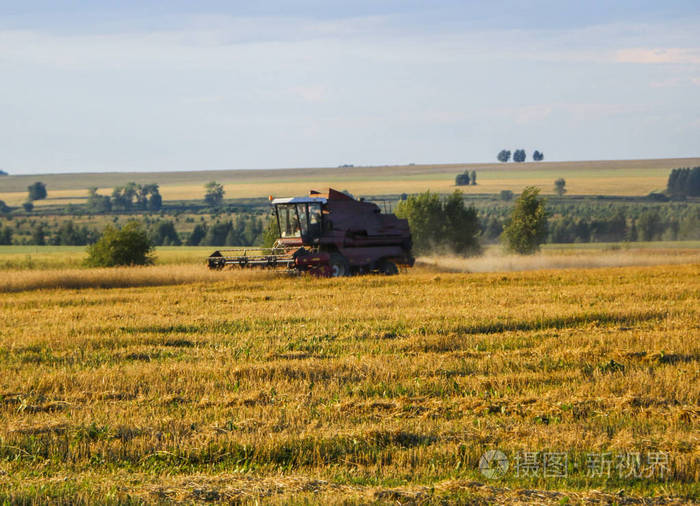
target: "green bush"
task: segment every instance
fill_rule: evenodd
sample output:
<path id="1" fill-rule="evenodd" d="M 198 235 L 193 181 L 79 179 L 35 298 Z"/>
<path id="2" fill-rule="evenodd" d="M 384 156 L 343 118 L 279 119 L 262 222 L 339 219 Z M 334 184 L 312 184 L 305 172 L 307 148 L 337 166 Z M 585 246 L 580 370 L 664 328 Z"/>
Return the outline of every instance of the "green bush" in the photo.
<path id="1" fill-rule="evenodd" d="M 465 207 L 462 193 L 457 190 L 452 195 L 442 198 L 437 194 L 428 191 L 418 195 L 412 195 L 397 205 L 396 215 L 409 221 L 413 242 L 413 248 L 416 253 L 425 253 L 448 250 L 458 254 L 473 255 L 481 252 L 478 240 L 480 229 L 475 207 Z"/>
<path id="2" fill-rule="evenodd" d="M 508 201 L 512 200 L 513 196 L 514 196 L 512 191 L 510 190 L 502 190 L 500 193 L 500 199 L 503 201 Z"/>
<path id="3" fill-rule="evenodd" d="M 28 200 L 32 201 L 45 199 L 47 196 L 47 192 L 45 184 L 41 182 L 36 182 L 28 187 Z"/>
<path id="4" fill-rule="evenodd" d="M 124 265 L 145 265 L 153 263 L 153 259 L 150 254 L 153 249 L 153 245 L 146 231 L 139 222 L 131 221 L 119 229 L 108 224 L 99 240 L 94 244 L 88 247 L 88 257 L 85 264 L 94 267 L 108 267 Z"/>
<path id="5" fill-rule="evenodd" d="M 455 179 L 455 185 L 458 186 L 465 186 L 470 184 L 470 176 L 469 171 L 465 171 L 462 173 L 457 175 Z"/>

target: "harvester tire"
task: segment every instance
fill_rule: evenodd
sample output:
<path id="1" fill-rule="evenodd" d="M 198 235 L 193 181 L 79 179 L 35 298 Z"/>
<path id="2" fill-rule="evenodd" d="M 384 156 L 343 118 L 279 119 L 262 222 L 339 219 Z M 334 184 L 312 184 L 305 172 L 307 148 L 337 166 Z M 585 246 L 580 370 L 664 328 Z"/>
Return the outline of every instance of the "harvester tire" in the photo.
<path id="1" fill-rule="evenodd" d="M 345 257 L 341 254 L 333 251 L 330 255 L 329 263 L 332 277 L 344 277 L 350 275 L 350 267 L 349 263 Z"/>
<path id="2" fill-rule="evenodd" d="M 397 275 L 399 272 L 397 265 L 393 262 L 388 260 L 382 260 L 379 264 L 378 269 L 381 274 L 388 275 Z"/>

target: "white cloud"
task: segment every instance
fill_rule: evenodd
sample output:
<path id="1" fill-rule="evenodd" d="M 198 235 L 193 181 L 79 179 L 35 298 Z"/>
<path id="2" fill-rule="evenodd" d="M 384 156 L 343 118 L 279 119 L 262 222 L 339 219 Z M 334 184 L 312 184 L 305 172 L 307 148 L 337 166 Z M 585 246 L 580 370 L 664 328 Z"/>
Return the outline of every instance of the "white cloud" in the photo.
<path id="1" fill-rule="evenodd" d="M 615 61 L 623 63 L 662 64 L 700 64 L 700 48 L 691 47 L 693 48 L 642 48 L 624 49 L 618 50 L 615 54 Z"/>

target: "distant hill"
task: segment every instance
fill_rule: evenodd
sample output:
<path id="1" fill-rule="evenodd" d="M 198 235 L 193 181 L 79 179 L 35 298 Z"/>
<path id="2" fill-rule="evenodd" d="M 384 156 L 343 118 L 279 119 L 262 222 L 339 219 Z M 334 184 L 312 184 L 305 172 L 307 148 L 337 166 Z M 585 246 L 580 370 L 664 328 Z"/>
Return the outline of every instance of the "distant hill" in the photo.
<path id="1" fill-rule="evenodd" d="M 526 185 L 540 186 L 544 193 L 552 193 L 554 180 L 560 177 L 566 179 L 567 194 L 642 195 L 665 189 L 669 171 L 674 168 L 700 165 L 699 158 L 684 158 L 629 160 L 605 160 L 566 162 L 487 163 L 481 164 L 469 163 L 318 168 L 303 168 L 248 170 L 221 170 L 166 172 L 118 172 L 12 175 L 3 177 L 0 187 L 0 199 L 17 206 L 25 199 L 27 186 L 35 181 L 43 181 L 50 195 L 45 204 L 75 201 L 86 198 L 88 187 L 97 186 L 101 193 L 109 193 L 113 187 L 131 181 L 139 183 L 158 183 L 164 200 L 199 199 L 203 196 L 203 184 L 213 180 L 224 184 L 227 198 L 239 198 L 305 194 L 310 188 L 321 189 L 330 186 L 349 191 L 356 195 L 373 195 L 422 192 L 429 189 L 441 193 L 454 191 L 454 175 L 465 170 L 476 170 L 478 177 L 477 186 L 459 187 L 466 193 L 496 193 L 505 189 L 518 192 Z"/>

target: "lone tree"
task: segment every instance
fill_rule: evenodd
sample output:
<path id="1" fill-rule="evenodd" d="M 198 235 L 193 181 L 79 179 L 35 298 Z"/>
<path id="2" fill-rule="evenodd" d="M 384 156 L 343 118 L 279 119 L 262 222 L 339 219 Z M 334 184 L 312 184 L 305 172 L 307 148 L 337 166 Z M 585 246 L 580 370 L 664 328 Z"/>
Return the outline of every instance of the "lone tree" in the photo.
<path id="1" fill-rule="evenodd" d="M 455 185 L 458 186 L 465 186 L 470 184 L 470 177 L 469 172 L 465 170 L 463 173 L 457 175 L 455 179 Z"/>
<path id="2" fill-rule="evenodd" d="M 36 182 L 29 186 L 28 187 L 28 200 L 32 201 L 45 199 L 47 197 L 47 193 L 45 184 L 41 182 Z"/>
<path id="3" fill-rule="evenodd" d="M 533 160 L 536 161 L 542 161 L 544 158 L 544 154 L 541 152 L 537 150 L 535 150 L 533 154 Z"/>
<path id="4" fill-rule="evenodd" d="M 205 195 L 204 199 L 207 204 L 213 207 L 220 206 L 223 201 L 223 198 L 225 193 L 222 185 L 214 181 L 211 181 L 205 185 Z"/>
<path id="5" fill-rule="evenodd" d="M 473 170 L 471 172 L 471 185 L 476 185 L 476 172 L 477 171 Z"/>
<path id="6" fill-rule="evenodd" d="M 510 150 L 506 150 L 504 149 L 499 152 L 497 156 L 498 161 L 505 163 L 509 161 L 511 156 L 511 152 Z"/>
<path id="7" fill-rule="evenodd" d="M 532 254 L 539 250 L 539 246 L 545 239 L 547 235 L 547 217 L 544 198 L 539 197 L 539 189 L 532 187 L 526 187 L 516 202 L 509 222 L 505 225 L 503 234 L 507 249 L 520 254 Z"/>
<path id="8" fill-rule="evenodd" d="M 146 231 L 138 221 L 130 221 L 120 229 L 108 225 L 104 230 L 99 240 L 88 248 L 88 257 L 85 264 L 94 267 L 107 267 L 127 265 L 144 265 L 151 264 L 153 260 L 151 253 L 153 245 Z"/>
<path id="9" fill-rule="evenodd" d="M 513 161 L 516 162 L 524 162 L 526 159 L 526 153 L 524 149 L 519 149 L 514 151 L 513 156 Z"/>
<path id="10" fill-rule="evenodd" d="M 564 178 L 558 178 L 554 183 L 554 190 L 557 194 L 557 195 L 561 197 L 562 196 L 567 192 L 566 186 L 566 182 Z"/>

